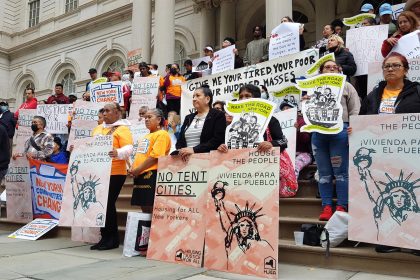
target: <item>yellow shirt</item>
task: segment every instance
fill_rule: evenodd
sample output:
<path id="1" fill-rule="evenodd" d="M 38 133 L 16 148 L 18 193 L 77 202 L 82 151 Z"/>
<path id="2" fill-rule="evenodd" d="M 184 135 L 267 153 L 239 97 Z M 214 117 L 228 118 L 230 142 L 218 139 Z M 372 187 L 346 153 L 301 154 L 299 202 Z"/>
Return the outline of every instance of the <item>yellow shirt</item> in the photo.
<path id="1" fill-rule="evenodd" d="M 395 102 L 397 98 L 401 91 L 401 89 L 395 90 L 387 90 L 385 87 L 383 94 L 379 109 L 379 114 L 394 114 L 395 112 Z"/>
<path id="2" fill-rule="evenodd" d="M 133 165 L 133 169 L 136 168 L 149 157 L 157 158 L 168 155 L 171 147 L 171 141 L 170 136 L 168 132 L 164 130 L 160 130 L 147 134 L 144 138 L 139 139 L 138 144 L 138 148 L 135 157 Z M 145 170 L 141 174 L 145 173 L 145 172 L 153 170 L 157 170 L 158 164 L 156 164 Z"/>
<path id="3" fill-rule="evenodd" d="M 132 134 L 128 127 L 121 125 L 112 133 L 113 139 L 113 148 L 117 149 L 121 148 L 127 145 L 133 145 Z M 119 159 L 113 159 L 112 164 L 111 175 L 127 175 L 126 161 Z M 106 135 L 111 129 L 111 127 L 107 128 L 104 128 L 103 125 L 99 125 L 93 130 L 92 134 L 93 136 L 98 135 Z"/>

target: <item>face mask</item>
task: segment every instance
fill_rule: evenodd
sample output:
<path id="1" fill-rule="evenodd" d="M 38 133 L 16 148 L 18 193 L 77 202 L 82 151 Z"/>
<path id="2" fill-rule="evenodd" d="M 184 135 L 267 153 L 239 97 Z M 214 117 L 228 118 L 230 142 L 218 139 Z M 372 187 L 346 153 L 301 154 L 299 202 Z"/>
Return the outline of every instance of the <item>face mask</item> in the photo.
<path id="1" fill-rule="evenodd" d="M 173 68 L 171 68 L 170 71 L 170 73 L 174 75 L 177 74 L 177 69 Z"/>
<path id="2" fill-rule="evenodd" d="M 267 92 L 263 91 L 261 94 L 261 98 L 267 100 L 268 100 L 268 96 Z"/>
<path id="3" fill-rule="evenodd" d="M 2 113 L 7 111 L 8 110 L 8 106 L 3 106 L 5 105 L 1 106 L 0 105 L 0 110 Z"/>
<path id="4" fill-rule="evenodd" d="M 124 74 L 122 77 L 122 81 L 128 81 L 130 79 L 130 75 L 128 74 Z"/>
<path id="5" fill-rule="evenodd" d="M 31 127 L 32 131 L 35 132 L 38 130 L 38 126 L 36 124 L 32 124 Z"/>

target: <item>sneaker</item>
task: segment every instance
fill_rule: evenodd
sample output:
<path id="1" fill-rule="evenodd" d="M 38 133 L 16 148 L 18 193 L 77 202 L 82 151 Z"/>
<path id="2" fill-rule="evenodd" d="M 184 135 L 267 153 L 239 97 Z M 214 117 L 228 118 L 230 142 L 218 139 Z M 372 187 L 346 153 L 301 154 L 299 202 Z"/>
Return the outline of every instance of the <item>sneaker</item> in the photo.
<path id="1" fill-rule="evenodd" d="M 346 207 L 339 205 L 336 206 L 336 211 L 347 212 L 347 211 Z"/>
<path id="2" fill-rule="evenodd" d="M 324 206 L 322 211 L 319 217 L 319 220 L 323 221 L 327 221 L 331 218 L 333 214 L 332 207 L 329 205 L 325 205 L 327 206 Z"/>

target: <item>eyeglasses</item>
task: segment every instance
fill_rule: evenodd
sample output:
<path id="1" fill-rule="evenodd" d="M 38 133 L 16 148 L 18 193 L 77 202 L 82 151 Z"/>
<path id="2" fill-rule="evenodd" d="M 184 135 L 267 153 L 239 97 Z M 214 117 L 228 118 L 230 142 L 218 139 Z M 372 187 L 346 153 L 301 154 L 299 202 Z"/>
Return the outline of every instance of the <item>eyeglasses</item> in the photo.
<path id="1" fill-rule="evenodd" d="M 324 69 L 331 70 L 339 70 L 339 67 L 337 66 L 330 66 L 328 65 L 324 67 Z"/>
<path id="2" fill-rule="evenodd" d="M 385 64 L 387 65 L 383 65 L 382 68 L 384 70 L 388 70 L 392 69 L 394 70 L 398 70 L 402 67 L 404 66 L 400 64 Z"/>

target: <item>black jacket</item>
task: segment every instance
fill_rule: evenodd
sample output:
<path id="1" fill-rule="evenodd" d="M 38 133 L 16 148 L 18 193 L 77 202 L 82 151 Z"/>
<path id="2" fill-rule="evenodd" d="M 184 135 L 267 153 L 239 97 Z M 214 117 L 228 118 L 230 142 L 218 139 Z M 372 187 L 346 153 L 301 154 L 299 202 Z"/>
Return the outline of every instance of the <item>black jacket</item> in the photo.
<path id="1" fill-rule="evenodd" d="M 15 117 L 14 119 L 14 114 L 8 110 L 9 111 L 4 112 L 1 117 L 0 120 L 0 124 L 6 129 L 8 137 L 12 139 L 15 133 L 16 121 Z"/>
<path id="2" fill-rule="evenodd" d="M 268 136 L 266 131 L 264 134 L 264 140 L 266 141 L 271 140 L 270 142 L 272 143 L 273 147 L 280 147 L 281 152 L 282 151 L 287 148 L 287 140 L 284 135 L 281 128 L 279 121 L 274 117 L 272 117 L 269 122 L 268 129 L 270 133 L 272 139 L 268 139 Z"/>
<path id="3" fill-rule="evenodd" d="M 335 52 L 334 51 L 335 58 L 335 62 L 340 65 L 341 65 L 343 70 L 343 74 L 349 76 L 347 77 L 353 76 L 356 72 L 357 68 L 353 55 L 348 51 L 343 48 L 341 48 L 341 49 Z"/>
<path id="4" fill-rule="evenodd" d="M 412 82 L 405 79 L 404 82 L 404 86 L 402 90 L 398 96 L 395 103 L 396 104 L 395 113 L 399 114 L 402 113 L 420 113 L 420 84 L 417 82 Z M 386 85 L 386 81 L 382 81 L 375 89 L 370 92 L 363 102 L 360 111 L 359 115 L 371 115 L 378 114 L 381 102 L 384 89 Z"/>
<path id="5" fill-rule="evenodd" d="M 200 144 L 192 148 L 195 153 L 204 153 L 209 152 L 212 150 L 216 150 L 219 146 L 225 142 L 226 119 L 224 113 L 218 110 L 214 109 L 210 109 L 205 120 L 201 134 L 200 139 Z M 191 124 L 193 120 L 197 113 L 193 113 L 186 116 L 181 129 L 180 133 L 179 138 L 176 144 L 176 148 L 179 149 L 187 147 L 185 132 Z"/>
<path id="6" fill-rule="evenodd" d="M 4 170 L 9 168 L 8 167 L 10 160 L 10 154 L 9 137 L 7 137 L 7 133 L 6 129 L 2 126 L 0 126 L 0 170 Z"/>

